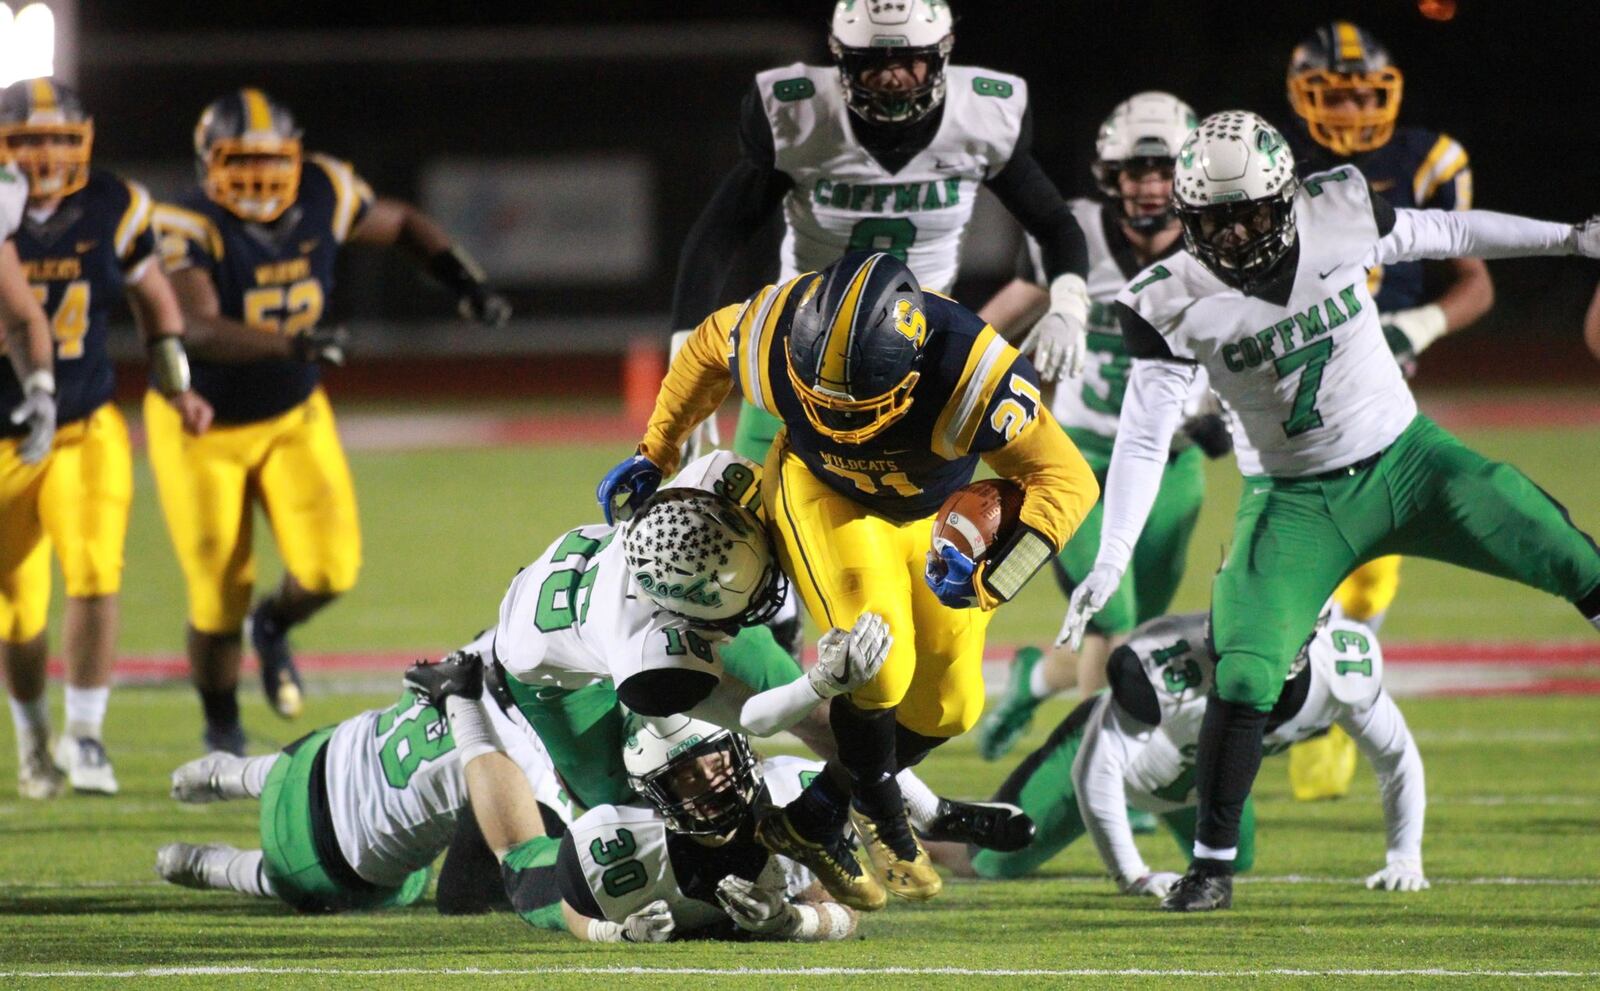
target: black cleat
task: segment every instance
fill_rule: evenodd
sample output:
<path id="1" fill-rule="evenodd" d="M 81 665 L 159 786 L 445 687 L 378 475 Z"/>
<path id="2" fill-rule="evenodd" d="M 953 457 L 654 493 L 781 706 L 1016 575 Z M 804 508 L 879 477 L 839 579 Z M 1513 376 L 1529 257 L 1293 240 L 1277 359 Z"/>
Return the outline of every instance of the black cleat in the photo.
<path id="1" fill-rule="evenodd" d="M 255 606 L 246 622 L 246 633 L 258 658 L 264 692 L 273 710 L 284 719 L 297 719 L 303 708 L 303 685 L 294 663 L 288 640 L 288 628 L 269 612 L 269 600 L 264 599 Z"/>
<path id="2" fill-rule="evenodd" d="M 961 843 L 1000 852 L 1012 852 L 1025 848 L 1035 836 L 1036 829 L 1034 821 L 1016 805 L 997 802 L 962 802 L 940 797 L 937 813 L 926 829 L 919 831 L 925 840 Z"/>
<path id="3" fill-rule="evenodd" d="M 442 712 L 446 698 L 453 696 L 476 700 L 482 696 L 484 684 L 484 664 L 479 654 L 456 650 L 438 662 L 418 661 L 408 668 L 403 683 L 423 700 Z"/>
<path id="4" fill-rule="evenodd" d="M 1177 912 L 1205 912 L 1231 908 L 1233 874 L 1202 871 L 1192 868 L 1175 883 L 1161 902 L 1162 910 Z"/>
<path id="5" fill-rule="evenodd" d="M 207 753 L 220 751 L 239 757 L 246 756 L 246 737 L 238 722 L 226 727 L 218 727 L 207 725 L 203 733 L 202 742 Z"/>

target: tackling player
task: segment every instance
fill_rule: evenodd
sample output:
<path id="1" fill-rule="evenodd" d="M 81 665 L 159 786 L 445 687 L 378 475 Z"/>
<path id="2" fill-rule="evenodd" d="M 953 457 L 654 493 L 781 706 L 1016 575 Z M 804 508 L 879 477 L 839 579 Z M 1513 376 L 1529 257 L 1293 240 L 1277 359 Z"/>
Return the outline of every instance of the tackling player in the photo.
<path id="1" fill-rule="evenodd" d="M 839 755 L 803 794 L 758 830 L 764 844 L 811 867 L 835 896 L 856 908 L 876 909 L 887 899 L 883 883 L 862 871 L 844 844 L 844 828 L 853 806 L 876 872 L 898 896 L 920 899 L 936 896 L 942 883 L 910 828 L 895 774 L 975 723 L 985 702 L 981 668 L 984 634 L 992 610 L 1015 595 L 1069 538 L 1099 495 L 1092 472 L 1040 401 L 1034 368 L 975 315 L 946 297 L 922 290 L 907 266 L 888 254 L 855 252 L 816 273 L 806 273 L 708 315 L 670 366 L 638 453 L 608 472 L 596 492 L 608 518 L 632 515 L 678 461 L 680 445 L 737 382 L 745 397 L 785 424 L 763 470 L 761 498 L 772 521 L 780 560 L 817 625 L 829 627 L 869 611 L 885 618 L 894 641 L 877 677 L 833 701 L 830 717 Z M 978 564 L 950 547 L 937 559 L 930 552 L 933 515 L 948 495 L 970 481 L 980 455 L 1001 476 L 1023 485 L 1024 499 L 1016 532 Z"/>
<path id="2" fill-rule="evenodd" d="M 1117 106 L 1099 128 L 1093 173 L 1102 198 L 1073 200 L 1070 204 L 1088 240 L 1090 309 L 1087 356 L 1082 383 L 1063 383 L 1055 389 L 1051 410 L 1104 485 L 1130 365 L 1111 305 L 1117 292 L 1145 266 L 1181 250 L 1181 230 L 1170 200 L 1176 152 L 1197 122 L 1192 108 L 1171 94 L 1151 91 L 1137 94 Z M 1080 651 L 1074 654 L 1059 636 L 1050 655 L 1028 646 L 1017 653 L 1001 703 L 987 714 L 978 727 L 980 755 L 992 761 L 1007 753 L 1026 732 L 1041 701 L 1074 685 L 1086 696 L 1105 686 L 1105 659 L 1136 625 L 1165 613 L 1184 574 L 1187 548 L 1204 494 L 1203 450 L 1213 458 L 1227 452 L 1226 428 L 1217 415 L 1196 413 L 1177 435 L 1152 513 L 1121 586 L 1096 617 Z M 1035 263 L 1030 275 L 1005 287 L 980 313 L 1002 332 L 1025 326 L 1043 303 L 1042 274 Z M 1066 595 L 1090 572 L 1099 536 L 1101 511 L 1097 504 L 1056 560 Z M 1209 395 L 1203 376 L 1197 376 L 1193 400 L 1196 407 Z"/>
<path id="3" fill-rule="evenodd" d="M 1041 828 L 1031 844 L 1018 852 L 972 851 L 952 843 L 929 847 L 935 858 L 958 870 L 985 878 L 1015 878 L 1031 873 L 1087 831 L 1113 879 L 1125 893 L 1162 897 L 1180 875 L 1150 871 L 1134 842 L 1127 808 L 1159 814 L 1186 854 L 1193 848 L 1195 823 L 1195 747 L 1214 676 L 1215 659 L 1207 648 L 1206 613 L 1159 618 L 1141 625 L 1110 657 L 1110 692 L 1086 698 L 1053 733 L 1045 745 L 1024 759 L 997 791 L 996 800 L 1020 803 Z M 1322 625 L 1301 651 L 1283 691 L 1269 714 L 1263 748 L 1271 755 L 1339 724 L 1351 732 L 1377 773 L 1388 829 L 1385 867 L 1366 879 L 1367 886 L 1408 891 L 1426 888 L 1421 849 L 1426 800 L 1422 760 L 1400 710 L 1382 687 L 1383 659 L 1375 633 L 1359 623 L 1337 618 Z M 1254 806 L 1248 799 L 1242 809 L 1236 871 L 1249 871 L 1255 852 Z"/>
<path id="4" fill-rule="evenodd" d="M 6 629 L 1 644 L 19 750 L 19 792 L 26 798 L 46 798 L 63 784 L 59 768 L 76 791 L 115 795 L 119 786 L 101 738 L 115 656 L 124 547 L 133 487 L 131 451 L 126 424 L 112 400 L 115 373 L 108 348 L 110 311 L 118 296 L 126 296 L 147 346 L 161 400 L 190 435 L 203 434 L 212 417 L 209 405 L 190 389 L 181 313 L 159 262 L 150 222 L 151 200 L 144 188 L 90 165 L 93 125 L 75 91 L 46 78 L 17 82 L 0 93 L 0 158 L 10 158 L 27 177 L 27 207 L 13 243 L 32 294 L 44 309 L 54 341 L 55 434 L 51 454 L 32 469 L 17 465 L 5 472 L 4 495 Z M 51 592 L 51 546 L 60 563 L 66 588 L 62 641 L 67 671 L 65 729 L 52 762 L 39 751 L 50 732 L 46 705 L 47 615 Z M 27 390 L 8 377 L 0 381 L 0 405 L 7 409 L 27 401 Z M 26 428 L 13 422 L 6 432 L 17 437 Z"/>
<path id="5" fill-rule="evenodd" d="M 455 757 L 457 743 L 443 714 L 407 689 L 392 708 L 370 710 L 299 739 L 277 754 L 244 758 L 218 751 L 184 765 L 172 774 L 172 797 L 188 804 L 259 798 L 260 849 L 240 850 L 226 844 L 167 843 L 157 854 L 157 870 L 166 881 L 191 888 L 226 890 L 259 897 L 275 897 L 303 911 L 335 911 L 407 906 L 427 890 L 430 864 L 448 847 L 468 798 L 468 781 Z M 543 746 L 520 718 L 489 705 L 482 718 L 494 726 L 501 750 L 530 797 L 528 830 L 542 835 L 544 823 L 569 821 L 574 814 Z M 488 651 L 488 633 L 451 656 Z"/>
<path id="6" fill-rule="evenodd" d="M 952 12 L 945 0 L 916 0 L 895 4 L 841 0 L 833 11 L 829 41 L 834 66 L 794 64 L 761 72 L 743 101 L 739 126 L 741 157 L 703 211 L 682 248 L 673 305 L 674 327 L 689 328 L 726 302 L 723 285 L 735 257 L 753 234 L 781 209 L 785 227 L 778 282 L 825 267 L 847 251 L 885 251 L 911 267 L 922 285 L 947 293 L 956 280 L 959 253 L 981 186 L 989 189 L 1039 242 L 1051 292 L 1049 310 L 1023 348 L 1047 382 L 1081 369 L 1088 305 L 1084 235 L 1061 196 L 1032 155 L 1032 106 L 1026 81 L 1007 73 L 947 64 L 954 42 Z M 744 403 L 733 449 L 761 464 L 779 427 L 779 420 L 757 403 Z"/>
<path id="7" fill-rule="evenodd" d="M 1465 210 L 1472 206 L 1472 174 L 1466 151 L 1450 136 L 1417 127 L 1397 127 L 1404 78 L 1385 49 L 1369 32 L 1345 20 L 1323 25 L 1293 50 L 1287 80 L 1289 102 L 1313 143 L 1292 140 L 1301 176 L 1349 163 L 1360 169 L 1373 190 L 1397 207 Z M 1466 327 L 1487 312 L 1493 301 L 1493 285 L 1485 261 L 1475 258 L 1447 258 L 1448 282 L 1435 296 L 1426 292 L 1422 261 L 1401 261 L 1373 267 L 1367 280 L 1392 350 L 1410 377 L 1420 353 L 1438 338 Z M 1295 797 L 1304 800 L 1339 797 L 1347 792 L 1355 767 L 1355 746 L 1337 726 L 1325 737 L 1297 745 L 1290 753 L 1290 776 Z M 1344 614 L 1378 628 L 1395 595 L 1399 579 L 1400 557 L 1387 555 L 1358 567 L 1340 586 L 1334 599 Z"/>
<path id="8" fill-rule="evenodd" d="M 354 585 L 360 562 L 359 524 L 350 474 L 321 379 L 319 362 L 342 363 L 344 332 L 323 322 L 337 255 L 346 242 L 402 247 L 458 298 L 462 315 L 496 327 L 509 319 L 509 305 L 485 284 L 482 272 L 436 223 L 406 202 L 377 196 L 347 163 L 320 154 L 302 154 L 300 132 L 287 108 L 250 87 L 221 97 L 206 108 L 193 132 L 200 186 L 178 202 L 156 208 L 165 259 L 189 328 L 196 390 L 215 406 L 217 427 L 202 438 L 186 438 L 176 413 L 153 391 L 144 401 L 151 459 L 167 524 L 186 579 L 188 594 L 187 652 L 206 718 L 206 746 L 243 753 L 237 698 L 241 632 L 247 613 L 267 697 L 279 715 L 292 719 L 301 709 L 300 682 L 289 647 L 288 632 Z M 286 572 L 279 588 L 249 607 L 254 578 L 251 506 L 258 498 L 268 515 Z"/>
<path id="9" fill-rule="evenodd" d="M 1208 116 L 1179 153 L 1175 192 L 1187 250 L 1145 270 L 1116 300 L 1125 343 L 1134 360 L 1106 490 L 1105 517 L 1096 565 L 1069 605 L 1073 640 L 1120 582 L 1150 507 L 1197 367 L 1203 366 L 1228 413 L 1239 466 L 1245 478 L 1231 549 L 1212 587 L 1217 698 L 1208 705 L 1195 755 L 1199 808 L 1192 866 L 1162 902 L 1170 910 L 1203 911 L 1229 907 L 1241 809 L 1260 764 L 1264 728 L 1293 656 L 1328 598 L 1353 567 L 1384 554 L 1414 553 L 1518 581 L 1562 597 L 1600 630 L 1600 547 L 1572 523 L 1562 506 L 1510 465 L 1489 462 L 1420 414 L 1387 344 L 1365 277 L 1371 266 L 1421 258 L 1576 254 L 1600 257 L 1600 218 L 1576 227 L 1488 212 L 1394 209 L 1350 165 L 1297 180 L 1292 155 L 1277 129 L 1252 113 L 1233 111 Z"/>

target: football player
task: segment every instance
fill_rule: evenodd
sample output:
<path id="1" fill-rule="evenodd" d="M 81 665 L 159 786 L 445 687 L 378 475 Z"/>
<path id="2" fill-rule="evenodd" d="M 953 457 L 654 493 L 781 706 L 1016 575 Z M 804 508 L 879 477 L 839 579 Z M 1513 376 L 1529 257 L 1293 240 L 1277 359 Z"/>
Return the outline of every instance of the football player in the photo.
<path id="1" fill-rule="evenodd" d="M 1466 151 L 1450 136 L 1418 127 L 1397 127 L 1404 77 L 1385 49 L 1369 32 L 1345 20 L 1324 24 L 1292 51 L 1287 80 L 1289 102 L 1312 142 L 1293 141 L 1300 173 L 1304 176 L 1349 163 L 1360 169 L 1372 188 L 1397 207 L 1469 210 L 1472 199 L 1472 174 Z M 1422 261 L 1402 261 L 1374 267 L 1367 276 L 1389 344 L 1409 377 L 1421 352 L 1440 337 L 1466 327 L 1487 312 L 1493 301 L 1493 285 L 1485 262 L 1476 258 L 1445 259 L 1448 282 L 1436 295 L 1425 290 Z M 1304 801 L 1345 795 L 1354 772 L 1356 747 L 1336 725 L 1326 737 L 1300 744 L 1291 751 L 1289 767 L 1294 796 Z M 1341 584 L 1335 598 L 1343 613 L 1378 628 L 1398 589 L 1400 557 L 1387 555 L 1360 566 Z"/>
<path id="2" fill-rule="evenodd" d="M 722 288 L 733 261 L 750 237 L 781 209 L 785 227 L 778 282 L 825 267 L 846 251 L 883 250 L 909 265 L 923 285 L 947 293 L 956 279 L 960 248 L 981 186 L 991 190 L 1041 245 L 1050 288 L 1050 308 L 1022 349 L 1049 382 L 1081 368 L 1088 305 L 1084 232 L 1032 154 L 1033 123 L 1029 90 L 1024 79 L 994 70 L 947 64 L 954 43 L 952 12 L 944 0 L 912 0 L 895 4 L 840 0 L 833 11 L 829 43 L 834 66 L 794 64 L 761 72 L 744 98 L 739 125 L 741 157 L 705 208 L 682 248 L 673 307 L 674 326 L 686 329 L 727 301 Z M 770 412 L 748 401 L 742 407 L 733 449 L 760 464 L 780 426 Z"/>
<path id="3" fill-rule="evenodd" d="M 827 898 L 808 871 L 788 859 L 769 854 L 752 836 L 757 804 L 789 801 L 823 765 L 787 756 L 758 763 L 742 734 L 686 716 L 648 717 L 628 714 L 621 756 L 631 785 L 644 803 L 595 806 L 574 820 L 558 842 L 538 833 L 531 811 L 534 795 L 501 750 L 495 727 L 486 717 L 496 706 L 482 700 L 485 678 L 481 666 L 470 672 L 417 664 L 406 678 L 448 713 L 482 838 L 495 856 L 512 909 L 529 924 L 595 942 L 662 942 L 677 936 L 731 936 L 740 930 L 760 938 L 808 941 L 843 939 L 855 931 L 855 913 Z"/>
<path id="4" fill-rule="evenodd" d="M 1216 697 L 1207 707 L 1196 752 L 1198 817 L 1191 869 L 1162 902 L 1171 910 L 1202 911 L 1229 907 L 1241 809 L 1259 767 L 1264 729 L 1291 661 L 1335 587 L 1358 565 L 1386 554 L 1415 553 L 1513 580 L 1561 596 L 1600 630 L 1600 546 L 1574 525 L 1560 504 L 1510 465 L 1489 462 L 1421 415 L 1386 342 L 1365 275 L 1372 266 L 1425 258 L 1576 254 L 1600 257 L 1600 217 L 1577 227 L 1488 212 L 1395 209 L 1350 165 L 1297 180 L 1292 153 L 1278 131 L 1253 113 L 1232 110 L 1207 117 L 1180 151 L 1174 189 L 1187 250 L 1142 271 L 1114 303 L 1133 364 L 1106 488 L 1106 506 L 1097 561 L 1069 605 L 1072 641 L 1120 583 L 1150 507 L 1197 368 L 1203 365 L 1228 414 L 1239 467 L 1245 478 L 1230 552 L 1212 586 Z"/>
<path id="5" fill-rule="evenodd" d="M 745 398 L 785 424 L 762 472 L 761 499 L 773 524 L 780 559 L 816 624 L 828 628 L 865 612 L 883 616 L 894 640 L 879 674 L 833 701 L 830 716 L 839 758 L 796 800 L 757 831 L 770 848 L 807 864 L 838 899 L 861 910 L 883 907 L 887 893 L 879 878 L 863 873 L 845 846 L 844 828 L 853 805 L 877 875 L 903 898 L 931 899 L 942 885 L 910 827 L 895 774 L 976 722 L 985 700 L 981 669 L 984 633 L 993 609 L 1013 597 L 1071 536 L 1099 494 L 1089 467 L 1040 401 L 1037 375 L 1029 362 L 973 313 L 946 297 L 922 290 L 909 267 L 886 252 L 852 252 L 823 270 L 763 288 L 745 304 L 720 308 L 704 320 L 670 366 L 638 453 L 608 472 L 596 492 L 608 519 L 632 515 L 678 461 L 680 445 L 738 382 Z M 977 563 L 950 546 L 937 557 L 930 551 L 933 515 L 948 495 L 971 480 L 980 454 L 994 471 L 1025 489 L 1020 521 L 1011 536 Z"/>
<path id="6" fill-rule="evenodd" d="M 218 751 L 181 766 L 172 774 L 172 797 L 187 804 L 258 798 L 261 849 L 241 850 L 225 844 L 170 843 L 158 851 L 157 870 L 166 881 L 187 887 L 226 890 L 259 897 L 275 897 L 302 911 L 335 911 L 404 906 L 416 901 L 427 889 L 430 865 L 449 845 L 468 800 L 468 781 L 455 757 L 457 743 L 442 712 L 407 690 L 391 708 L 370 710 L 299 739 L 277 754 L 243 758 Z M 544 747 L 516 713 L 488 705 L 482 717 L 494 727 L 501 750 L 530 796 L 528 830 L 539 834 L 574 815 Z M 476 656 L 490 648 L 486 633 L 456 653 Z"/>
<path id="7" fill-rule="evenodd" d="M 320 154 L 302 154 L 301 133 L 287 108 L 248 87 L 220 98 L 204 109 L 193 135 L 200 187 L 156 212 L 166 263 L 189 327 L 196 390 L 215 406 L 217 427 L 202 438 L 186 438 L 175 412 L 154 392 L 144 401 L 151 457 L 161 502 L 188 588 L 187 652 L 205 715 L 207 748 L 243 753 L 237 701 L 241 630 L 247 615 L 267 697 L 277 714 L 292 719 L 301 709 L 301 688 L 287 633 L 352 586 L 360 564 L 359 526 L 352 481 L 320 377 L 319 362 L 342 363 L 344 331 L 324 323 L 324 305 L 332 289 L 335 257 L 347 242 L 401 247 L 458 298 L 462 315 L 495 327 L 509 319 L 509 306 L 485 284 L 482 272 L 436 223 L 406 202 L 377 196 L 347 163 Z M 271 522 L 286 572 L 279 588 L 250 607 L 253 582 L 252 503 L 259 499 Z"/>
<path id="8" fill-rule="evenodd" d="M 150 221 L 151 200 L 144 188 L 90 165 L 93 125 L 75 91 L 41 77 L 13 84 L 0 93 L 0 157 L 9 157 L 28 178 L 27 210 L 13 241 L 32 293 L 44 309 L 54 339 L 55 433 L 52 454 L 33 468 L 8 471 L 3 509 L 9 549 L 4 581 L 9 617 L 1 645 L 20 755 L 19 792 L 28 798 L 47 798 L 60 788 L 63 778 L 40 754 L 50 733 L 45 700 L 46 618 L 51 589 L 50 547 L 54 546 L 67 588 L 62 640 L 67 669 L 66 728 L 53 759 L 76 791 L 115 795 L 119 785 L 101 739 L 119 624 L 118 600 L 132 491 L 131 451 L 126 424 L 112 400 L 115 375 L 108 348 L 110 311 L 118 295 L 125 295 L 146 342 L 160 400 L 190 436 L 205 432 L 212 410 L 189 386 L 181 312 L 160 266 Z M 9 409 L 26 398 L 17 380 L 0 381 L 0 403 Z"/>
<path id="9" fill-rule="evenodd" d="M 1144 266 L 1181 250 L 1180 228 L 1170 200 L 1176 152 L 1198 120 L 1189 105 L 1169 93 L 1141 92 L 1118 105 L 1100 126 L 1093 169 L 1100 199 L 1074 199 L 1070 204 L 1089 242 L 1091 311 L 1083 382 L 1058 385 L 1051 409 L 1104 485 L 1130 362 L 1110 306 L 1116 294 Z M 1203 450 L 1214 458 L 1228 451 L 1225 427 L 1216 413 L 1196 414 L 1178 434 L 1151 516 L 1122 585 L 1098 615 L 1081 651 L 1074 655 L 1059 638 L 1049 656 L 1030 646 L 1017 651 L 1002 703 L 987 714 L 979 726 L 979 750 L 984 759 L 998 760 L 1025 734 L 1041 701 L 1075 684 L 1086 697 L 1104 686 L 1106 658 L 1137 624 L 1166 613 L 1184 572 L 1187 548 L 1204 493 Z M 1025 323 L 1043 303 L 1042 274 L 1034 262 L 1031 274 L 1004 288 L 980 313 L 1003 333 Z M 1102 513 L 1097 505 L 1057 558 L 1057 571 L 1067 595 L 1092 567 Z M 1202 375 L 1196 377 L 1195 408 L 1209 395 Z"/>
<path id="10" fill-rule="evenodd" d="M 1125 893 L 1162 897 L 1180 875 L 1150 870 L 1137 849 L 1129 826 L 1128 807 L 1160 815 L 1186 854 L 1193 847 L 1195 822 L 1195 747 L 1214 678 L 1215 659 L 1207 647 L 1206 613 L 1159 618 L 1141 625 L 1110 657 L 1110 691 L 1086 698 L 1054 732 L 1043 747 L 1026 757 L 1000 788 L 995 799 L 1020 803 L 1041 827 L 1032 844 L 1018 852 L 972 851 L 953 843 L 929 847 L 934 857 L 960 871 L 985 878 L 1015 878 L 1031 873 L 1087 830 L 1113 879 Z M 1347 619 L 1322 624 L 1302 651 L 1268 720 L 1263 746 L 1269 755 L 1339 724 L 1349 730 L 1376 771 L 1387 824 L 1386 866 L 1366 879 L 1367 886 L 1406 891 L 1426 889 L 1421 853 L 1426 798 L 1422 760 L 1401 712 L 1382 687 L 1382 648 L 1371 629 Z M 1248 799 L 1242 809 L 1235 870 L 1248 871 L 1253 861 L 1255 837 L 1254 807 Z"/>

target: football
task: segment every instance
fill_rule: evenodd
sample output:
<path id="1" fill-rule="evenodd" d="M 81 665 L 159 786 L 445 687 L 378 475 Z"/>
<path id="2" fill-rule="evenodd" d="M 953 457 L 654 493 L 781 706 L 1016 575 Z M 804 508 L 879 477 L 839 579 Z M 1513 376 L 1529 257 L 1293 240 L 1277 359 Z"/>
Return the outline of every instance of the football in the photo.
<path id="1" fill-rule="evenodd" d="M 941 506 L 935 519 L 932 536 L 932 548 L 938 554 L 946 544 L 951 545 L 975 561 L 981 561 L 988 550 L 1007 539 L 1017 525 L 1023 501 L 1023 490 L 1017 483 L 1004 479 L 989 479 L 971 483 L 953 492 Z"/>

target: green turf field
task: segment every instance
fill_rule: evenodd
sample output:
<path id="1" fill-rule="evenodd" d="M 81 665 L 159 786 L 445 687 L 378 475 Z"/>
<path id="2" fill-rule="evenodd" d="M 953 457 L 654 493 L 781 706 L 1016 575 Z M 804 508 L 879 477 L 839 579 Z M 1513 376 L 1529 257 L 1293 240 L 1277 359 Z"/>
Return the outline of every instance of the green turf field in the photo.
<path id="1" fill-rule="evenodd" d="M 198 709 L 186 689 L 175 685 L 126 688 L 113 696 L 107 737 L 124 789 L 116 799 L 65 798 L 41 805 L 11 798 L 12 748 L 0 748 L 0 987 L 178 985 L 188 987 L 439 987 L 442 972 L 471 968 L 501 972 L 452 979 L 482 987 L 783 986 L 966 988 L 1011 971 L 1007 984 L 1110 987 L 1218 986 L 1267 987 L 1600 987 L 1600 782 L 1592 772 L 1600 746 L 1600 697 L 1405 701 L 1427 765 L 1430 804 L 1425 852 L 1434 890 L 1412 896 L 1367 892 L 1356 881 L 1382 865 L 1382 818 L 1371 775 L 1363 768 L 1351 799 L 1319 806 L 1290 803 L 1281 762 L 1268 764 L 1259 782 L 1261 832 L 1256 878 L 1239 886 L 1234 913 L 1178 920 L 1114 893 L 1086 844 L 1067 852 L 1039 881 L 953 884 L 930 906 L 896 905 L 863 923 L 861 940 L 842 945 L 598 947 L 530 930 L 512 917 L 442 920 L 427 906 L 385 915 L 297 918 L 275 904 L 166 887 L 152 873 L 155 848 L 174 838 L 253 844 L 254 805 L 182 807 L 166 798 L 166 774 L 197 753 Z M 626 451 L 626 445 L 353 455 L 367 543 L 362 585 L 296 637 L 301 649 L 428 651 L 455 645 L 492 619 L 506 581 L 563 529 L 594 517 L 593 481 Z M 1393 639 L 1580 639 L 1590 632 L 1566 604 L 1502 582 L 1413 561 L 1385 637 Z M 184 593 L 141 461 L 125 594 L 125 652 L 173 654 L 180 649 Z M 1600 429 L 1490 431 L 1464 435 L 1487 454 L 1512 460 L 1568 505 L 1580 526 L 1600 533 L 1600 495 L 1593 483 Z M 317 682 L 301 723 L 276 722 L 247 687 L 245 725 L 260 750 L 393 697 L 393 693 L 337 694 L 336 684 Z M 1229 463 L 1211 466 L 1212 491 L 1178 607 L 1199 608 L 1228 533 L 1237 480 Z M 993 638 L 1012 643 L 1054 634 L 1063 603 L 1046 577 L 997 615 Z M 985 795 L 1008 767 L 982 764 L 964 739 L 925 765 L 931 784 L 957 795 Z M 1184 859 L 1167 838 L 1142 837 L 1151 865 L 1176 870 Z M 1067 708 L 1056 702 L 1033 731 L 1036 744 Z M 689 969 L 716 973 L 594 973 L 603 968 Z M 265 552 L 259 574 L 275 581 L 277 563 Z M 806 973 L 806 968 L 846 968 L 845 974 Z"/>

